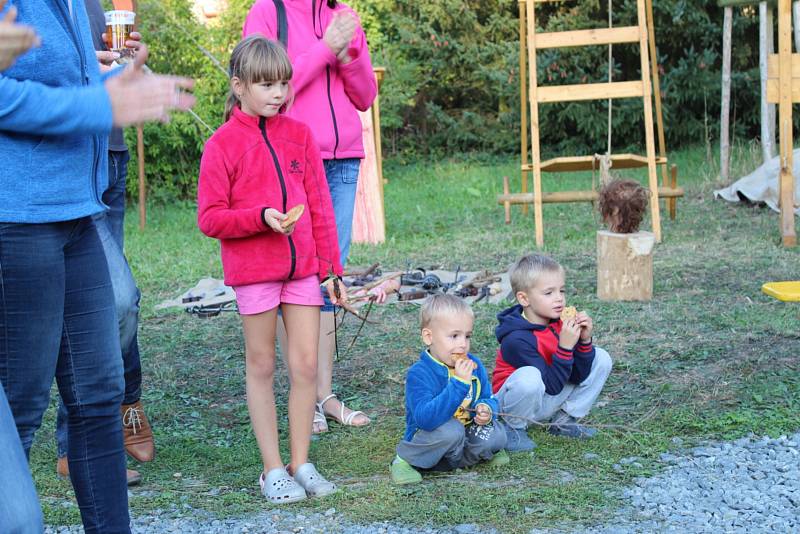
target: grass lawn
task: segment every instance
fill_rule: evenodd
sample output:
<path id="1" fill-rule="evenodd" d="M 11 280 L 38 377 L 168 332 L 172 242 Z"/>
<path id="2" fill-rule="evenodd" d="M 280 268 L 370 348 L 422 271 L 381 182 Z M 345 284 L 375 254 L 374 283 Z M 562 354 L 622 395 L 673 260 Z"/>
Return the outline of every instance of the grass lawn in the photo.
<path id="1" fill-rule="evenodd" d="M 702 439 L 728 439 L 750 433 L 777 435 L 800 429 L 800 304 L 781 303 L 760 293 L 762 282 L 800 278 L 800 249 L 786 250 L 779 246 L 778 215 L 766 209 L 713 200 L 712 190 L 720 185 L 702 147 L 673 154 L 687 196 L 679 201 L 676 222 L 662 215 L 664 239 L 655 254 L 655 298 L 649 303 L 603 303 L 595 297 L 595 231 L 600 225 L 589 204 L 545 205 L 545 249 L 567 267 L 569 301 L 594 316 L 596 342 L 615 357 L 615 367 L 591 422 L 618 426 L 585 443 L 553 438 L 535 429 L 536 453 L 512 455 L 511 464 L 493 471 L 485 467 L 428 477 L 416 487 L 397 488 L 389 482 L 387 467 L 404 426 L 403 375 L 420 350 L 416 306 L 390 304 L 372 312 L 381 324 L 365 328 L 353 349 L 338 360 L 333 381 L 341 398 L 372 415 L 375 422 L 364 430 L 345 429 L 331 422 L 332 431 L 312 443 L 311 457 L 322 472 L 331 476 L 344 490 L 332 497 L 295 506 L 293 510 L 333 508 L 355 522 L 395 519 L 404 523 L 444 525 L 472 522 L 510 532 L 602 522 L 620 502 L 615 491 L 637 477 L 655 473 L 659 453 L 678 447 L 672 438 L 681 437 L 685 446 Z M 203 320 L 178 311 L 154 311 L 154 305 L 190 287 L 204 275 L 222 276 L 217 244 L 196 229 L 194 206 L 188 204 L 150 207 L 147 231 L 138 231 L 135 210 L 128 212 L 126 250 L 143 294 L 140 334 L 144 372 L 144 402 L 156 432 L 157 458 L 152 464 L 131 466 L 142 471 L 145 483 L 133 491 L 130 508 L 137 515 L 181 501 L 229 517 L 268 509 L 258 490 L 259 454 L 250 429 L 244 395 L 243 341 L 238 317 L 231 313 Z M 379 261 L 387 270 L 414 266 L 499 270 L 534 247 L 532 217 L 514 208 L 511 225 L 503 225 L 503 209 L 494 202 L 503 175 L 518 176 L 516 160 L 488 162 L 428 161 L 406 166 L 387 164 L 385 196 L 388 240 L 383 246 L 353 246 L 351 267 Z M 62 504 L 73 499 L 70 484 L 55 478 L 54 411 L 51 406 L 32 452 L 32 465 L 48 523 L 79 523 L 78 509 Z M 498 305 L 478 304 L 472 350 L 492 369 L 496 347 L 493 332 Z M 546 177 L 545 190 L 587 188 L 592 176 Z M 751 170 L 756 159 L 751 148 L 741 146 L 735 154 L 733 174 Z M 285 432 L 286 374 L 282 364 L 277 381 L 280 419 Z M 622 457 L 639 456 L 642 467 L 612 468 Z M 348 319 L 342 337 L 348 344 L 358 324 Z M 600 456 L 590 462 L 583 458 L 588 451 Z"/>

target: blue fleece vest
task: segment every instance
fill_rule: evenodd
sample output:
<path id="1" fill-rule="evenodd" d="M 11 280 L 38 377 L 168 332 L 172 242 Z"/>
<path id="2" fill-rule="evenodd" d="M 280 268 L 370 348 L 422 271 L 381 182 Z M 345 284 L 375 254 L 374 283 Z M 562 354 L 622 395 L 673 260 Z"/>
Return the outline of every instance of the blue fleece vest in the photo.
<path id="1" fill-rule="evenodd" d="M 70 220 L 99 212 L 107 208 L 100 199 L 107 186 L 107 138 L 112 126 L 111 104 L 103 85 L 94 51 L 84 0 L 72 0 L 73 16 L 69 12 L 68 0 L 10 0 L 19 9 L 18 22 L 34 27 L 43 44 L 19 58 L 14 66 L 0 74 L 0 223 L 44 223 Z"/>

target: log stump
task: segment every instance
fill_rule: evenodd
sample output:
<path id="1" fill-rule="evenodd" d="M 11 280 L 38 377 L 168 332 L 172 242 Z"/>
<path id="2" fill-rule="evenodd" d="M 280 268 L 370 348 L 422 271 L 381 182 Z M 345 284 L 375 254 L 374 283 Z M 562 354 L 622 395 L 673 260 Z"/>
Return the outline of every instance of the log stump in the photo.
<path id="1" fill-rule="evenodd" d="M 606 231 L 597 231 L 597 295 L 600 300 L 611 301 L 648 301 L 652 299 L 653 289 L 653 251 L 655 243 L 655 235 L 644 231 L 628 234 L 623 234 Z"/>

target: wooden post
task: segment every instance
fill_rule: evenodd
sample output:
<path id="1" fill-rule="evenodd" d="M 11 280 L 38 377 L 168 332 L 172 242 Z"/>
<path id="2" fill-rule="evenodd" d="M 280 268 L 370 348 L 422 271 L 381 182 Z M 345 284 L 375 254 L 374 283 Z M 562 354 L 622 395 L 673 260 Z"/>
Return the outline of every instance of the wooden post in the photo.
<path id="1" fill-rule="evenodd" d="M 791 0 L 779 0 L 778 7 L 779 31 L 778 42 L 779 72 L 779 125 L 781 169 L 780 174 L 780 188 L 781 228 L 782 242 L 785 247 L 792 247 L 797 245 L 797 240 L 794 219 L 794 178 L 792 174 L 793 164 L 792 81 L 792 55 Z"/>
<path id="2" fill-rule="evenodd" d="M 139 203 L 139 224 L 140 230 L 144 230 L 146 223 L 146 194 L 145 171 L 144 145 L 143 138 L 143 128 L 141 124 L 136 127 L 137 131 L 137 143 L 138 165 L 138 181 Z"/>
<path id="3" fill-rule="evenodd" d="M 384 78 L 386 69 L 383 67 L 374 67 L 378 88 L 378 92 L 376 95 L 371 108 L 372 112 L 373 126 L 373 130 L 375 141 L 375 148 L 380 186 L 380 195 L 381 201 L 383 204 L 384 195 L 383 188 L 384 184 L 389 182 L 384 179 L 382 171 L 382 148 L 379 98 L 381 85 Z"/>
<path id="4" fill-rule="evenodd" d="M 731 45 L 732 23 L 732 7 L 728 6 L 724 8 L 723 37 L 723 50 L 721 104 L 720 133 L 720 174 L 722 183 L 729 184 L 729 169 L 730 147 L 729 137 L 730 105 L 731 65 Z"/>
<path id="5" fill-rule="evenodd" d="M 768 56 L 773 52 L 772 9 L 765 0 L 759 4 L 759 61 L 761 96 L 760 100 L 761 116 L 761 137 L 762 157 L 764 164 L 776 155 L 774 145 L 775 141 L 775 105 L 767 102 Z"/>
<path id="6" fill-rule="evenodd" d="M 528 172 L 525 167 L 528 162 L 528 123 L 527 91 L 526 30 L 526 17 L 525 0 L 520 0 L 518 4 L 519 10 L 519 40 L 520 46 L 519 61 L 520 95 L 521 133 L 521 192 L 526 194 L 528 186 Z M 528 215 L 528 205 L 523 203 L 522 210 L 523 215 Z M 506 222 L 509 223 L 510 212 L 507 212 L 507 218 Z"/>
<path id="7" fill-rule="evenodd" d="M 631 234 L 622 234 L 605 231 L 597 231 L 597 295 L 600 300 L 611 301 L 650 301 L 653 295 L 653 251 L 656 240 L 654 234 L 647 232 L 639 232 Z"/>
<path id="8" fill-rule="evenodd" d="M 505 219 L 505 224 L 510 224 L 511 221 L 510 216 L 510 208 L 511 204 L 510 201 L 506 201 L 502 204 L 504 205 Z M 510 193 L 509 180 L 508 176 L 503 176 L 503 195 L 509 195 Z"/>
<path id="9" fill-rule="evenodd" d="M 654 95 L 655 108 L 657 131 L 659 147 L 659 156 L 663 158 L 667 158 L 660 88 L 660 75 L 658 69 L 658 64 L 657 51 L 655 39 L 654 14 L 652 0 L 646 0 L 649 51 L 651 59 L 653 91 Z M 662 186 L 668 187 L 668 173 L 666 164 L 661 165 L 662 175 Z M 676 200 L 673 198 L 666 200 L 666 205 L 672 213 Z"/>
<path id="10" fill-rule="evenodd" d="M 639 29 L 640 58 L 643 93 L 643 99 L 645 134 L 645 140 L 648 168 L 648 185 L 650 192 L 651 226 L 657 242 L 661 242 L 661 234 L 660 211 L 658 192 L 658 183 L 655 159 L 656 161 L 653 120 L 652 88 L 650 84 L 651 77 L 648 50 L 648 32 L 646 27 L 647 19 L 644 0 L 637 0 L 637 6 Z"/>
<path id="11" fill-rule="evenodd" d="M 534 211 L 535 233 L 537 247 L 541 248 L 544 244 L 543 229 L 543 211 L 542 202 L 540 142 L 539 133 L 538 101 L 537 89 L 538 85 L 537 76 L 537 67 L 535 37 L 535 0 L 526 0 L 527 15 L 526 20 L 527 33 L 526 38 L 527 44 L 529 87 L 528 86 L 531 117 L 530 123 L 531 141 L 531 160 L 533 164 L 534 192 Z"/>
<path id="12" fill-rule="evenodd" d="M 675 220 L 677 215 L 677 203 L 675 198 L 670 198 L 669 207 L 669 211 L 671 220 Z M 671 167 L 671 181 L 670 185 L 672 189 L 677 190 L 677 165 L 673 164 Z"/>

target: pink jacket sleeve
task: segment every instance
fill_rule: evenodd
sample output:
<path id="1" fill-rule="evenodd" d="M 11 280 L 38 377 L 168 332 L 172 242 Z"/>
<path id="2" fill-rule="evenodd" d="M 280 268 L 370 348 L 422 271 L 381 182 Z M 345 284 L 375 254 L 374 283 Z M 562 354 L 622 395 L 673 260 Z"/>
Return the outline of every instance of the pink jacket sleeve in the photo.
<path id="1" fill-rule="evenodd" d="M 233 170 L 227 161 L 223 152 L 214 142 L 208 142 L 204 150 L 201 161 L 198 188 L 198 225 L 201 231 L 206 235 L 213 238 L 222 239 L 247 237 L 268 230 L 262 219 L 262 207 L 258 207 L 243 209 L 231 209 L 230 204 L 230 178 L 233 174 Z"/>
<path id="2" fill-rule="evenodd" d="M 321 282 L 328 277 L 331 271 L 338 276 L 342 276 L 343 271 L 340 261 L 335 219 L 332 202 L 320 153 L 316 143 L 311 134 L 310 130 L 307 130 L 306 149 L 306 159 L 304 185 L 311 215 L 312 233 L 316 246 L 319 265 L 319 277 Z"/>
<path id="3" fill-rule="evenodd" d="M 368 49 L 366 37 L 363 30 L 359 24 L 355 35 L 349 46 L 348 51 L 351 61 L 346 64 L 338 63 L 338 70 L 343 80 L 345 91 L 353 105 L 360 111 L 366 111 L 372 104 L 377 94 L 377 84 Z"/>
<path id="4" fill-rule="evenodd" d="M 296 94 L 301 92 L 309 82 L 319 75 L 328 65 L 335 66 L 338 62 L 337 58 L 323 41 L 319 40 L 309 49 L 292 59 L 293 75 L 291 82 L 293 90 Z M 243 28 L 243 38 L 255 33 L 259 33 L 271 39 L 277 39 L 276 14 L 273 2 L 257 2 L 251 9 L 246 18 Z"/>

